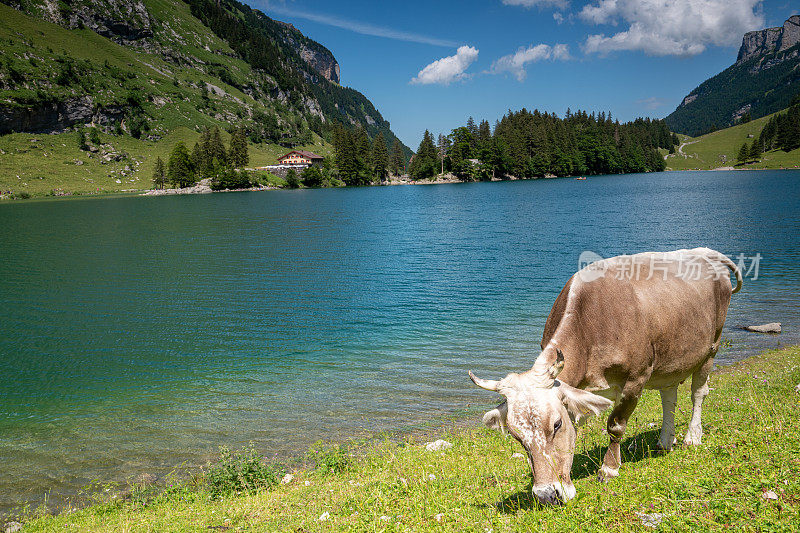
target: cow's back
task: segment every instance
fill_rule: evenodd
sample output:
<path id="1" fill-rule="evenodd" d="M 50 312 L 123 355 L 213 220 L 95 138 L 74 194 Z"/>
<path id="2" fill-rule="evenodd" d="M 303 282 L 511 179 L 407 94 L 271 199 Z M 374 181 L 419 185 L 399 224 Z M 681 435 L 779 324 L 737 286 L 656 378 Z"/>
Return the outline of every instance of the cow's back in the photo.
<path id="1" fill-rule="evenodd" d="M 572 277 L 557 299 L 546 325 L 542 342 L 543 348 L 552 342 L 564 351 L 566 363 L 562 376 L 565 382 L 580 387 L 598 390 L 630 383 L 650 388 L 659 388 L 683 380 L 715 353 L 726 316 L 732 290 L 727 266 L 714 259 L 721 254 L 707 248 L 663 253 L 648 253 L 611 258 L 595 264 L 593 273 L 580 272 Z"/>

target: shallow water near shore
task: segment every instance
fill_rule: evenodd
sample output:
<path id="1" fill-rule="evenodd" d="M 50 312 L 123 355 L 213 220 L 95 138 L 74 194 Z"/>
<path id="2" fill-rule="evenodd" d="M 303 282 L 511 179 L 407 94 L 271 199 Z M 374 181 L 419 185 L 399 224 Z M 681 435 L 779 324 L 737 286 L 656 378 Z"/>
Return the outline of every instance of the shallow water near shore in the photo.
<path id="1" fill-rule="evenodd" d="M 764 348 L 800 343 L 800 171 L 753 172 L 691 172 L 434 186 L 255 192 L 238 194 L 0 204 L 0 372 L 0 514 L 24 502 L 57 504 L 93 479 L 120 480 L 146 471 L 164 475 L 179 463 L 200 464 L 221 445 L 240 446 L 252 441 L 264 454 L 297 452 L 318 439 L 344 439 L 381 431 L 403 430 L 462 411 L 469 405 L 491 405 L 495 398 L 471 385 L 466 370 L 491 378 L 531 366 L 551 304 L 587 249 L 605 256 L 708 245 L 734 258 L 761 255 L 757 279 L 746 278 L 742 291 L 733 298 L 717 364 L 729 363 Z M 782 321 L 785 333 L 775 336 L 742 332 L 734 326 Z"/>

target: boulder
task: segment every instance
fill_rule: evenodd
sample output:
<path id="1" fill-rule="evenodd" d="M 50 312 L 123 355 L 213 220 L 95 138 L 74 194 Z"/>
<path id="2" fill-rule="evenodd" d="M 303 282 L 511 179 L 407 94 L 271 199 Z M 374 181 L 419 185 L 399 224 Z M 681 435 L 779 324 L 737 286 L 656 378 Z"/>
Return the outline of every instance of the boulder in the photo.
<path id="1" fill-rule="evenodd" d="M 437 441 L 425 443 L 425 447 L 428 452 L 444 450 L 452 448 L 453 444 L 439 438 Z"/>
<path id="2" fill-rule="evenodd" d="M 753 332 L 766 333 L 781 333 L 781 323 L 775 322 L 774 323 L 770 323 L 759 325 L 746 326 L 742 329 Z"/>
<path id="3" fill-rule="evenodd" d="M 640 519 L 643 526 L 656 529 L 661 523 L 663 519 L 663 513 L 651 513 L 635 512 L 636 516 Z"/>

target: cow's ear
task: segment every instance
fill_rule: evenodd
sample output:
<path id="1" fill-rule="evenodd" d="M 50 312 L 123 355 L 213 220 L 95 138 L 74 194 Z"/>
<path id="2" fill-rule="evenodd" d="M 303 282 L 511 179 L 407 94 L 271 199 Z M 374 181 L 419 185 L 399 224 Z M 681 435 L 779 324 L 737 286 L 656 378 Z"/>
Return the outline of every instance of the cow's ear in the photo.
<path id="1" fill-rule="evenodd" d="M 498 431 L 504 434 L 505 432 L 507 412 L 508 412 L 507 402 L 502 402 L 498 407 L 487 412 L 483 417 L 483 421 L 484 425 L 491 429 Z"/>
<path id="2" fill-rule="evenodd" d="M 614 402 L 596 394 L 572 387 L 563 383 L 556 381 L 554 389 L 576 425 L 580 425 L 592 416 L 597 416 L 607 409 L 613 406 Z"/>

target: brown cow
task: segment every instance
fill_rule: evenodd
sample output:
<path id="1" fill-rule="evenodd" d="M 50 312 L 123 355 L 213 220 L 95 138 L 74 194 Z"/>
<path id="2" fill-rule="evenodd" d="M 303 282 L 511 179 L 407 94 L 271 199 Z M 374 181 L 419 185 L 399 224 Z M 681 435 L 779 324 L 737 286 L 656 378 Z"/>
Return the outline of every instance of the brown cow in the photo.
<path id="1" fill-rule="evenodd" d="M 534 480 L 533 495 L 542 503 L 562 503 L 576 496 L 570 475 L 576 437 L 575 424 L 614 405 L 607 424 L 610 443 L 599 473 L 600 481 L 617 476 L 621 465 L 620 444 L 628 420 L 644 389 L 658 389 L 662 396 L 663 420 L 658 447 L 670 451 L 674 442 L 674 418 L 678 385 L 691 376 L 692 416 L 684 442 L 687 446 L 701 443 L 701 405 L 708 392 L 707 378 L 712 369 L 731 296 L 741 288 L 741 273 L 734 263 L 722 253 L 706 248 L 669 252 L 651 252 L 611 258 L 593 263 L 572 276 L 559 294 L 545 323 L 541 352 L 531 370 L 495 381 L 470 376 L 477 385 L 504 395 L 507 401 L 484 415 L 483 423 L 494 429 L 507 429 L 526 449 Z M 736 289 L 731 288 L 729 268 L 737 278 Z"/>

